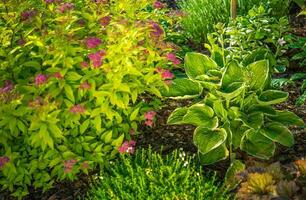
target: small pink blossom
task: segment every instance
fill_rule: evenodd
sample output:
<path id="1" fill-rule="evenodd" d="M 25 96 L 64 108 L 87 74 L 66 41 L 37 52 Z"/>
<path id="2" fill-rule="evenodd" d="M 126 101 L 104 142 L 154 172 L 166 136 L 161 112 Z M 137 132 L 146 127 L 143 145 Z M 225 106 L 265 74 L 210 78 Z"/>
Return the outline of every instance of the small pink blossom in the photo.
<path id="1" fill-rule="evenodd" d="M 135 151 L 136 142 L 133 140 L 129 141 L 125 141 L 118 149 L 118 150 L 121 154 L 126 153 L 133 154 Z"/>
<path id="2" fill-rule="evenodd" d="M 85 61 L 84 61 L 80 63 L 80 65 L 82 68 L 86 68 L 89 67 L 89 63 Z"/>
<path id="3" fill-rule="evenodd" d="M 75 105 L 74 106 L 70 108 L 70 112 L 76 114 L 80 113 L 81 114 L 85 112 L 86 111 L 85 107 L 79 104 Z"/>
<path id="4" fill-rule="evenodd" d="M 99 68 L 103 63 L 103 59 L 102 61 L 103 57 L 107 54 L 106 53 L 104 50 L 100 50 L 100 51 L 95 52 L 97 53 L 92 53 L 88 55 L 88 57 L 91 61 L 93 65 L 95 68 Z"/>
<path id="5" fill-rule="evenodd" d="M 145 123 L 146 126 L 152 127 L 154 123 L 153 120 L 146 120 Z"/>
<path id="6" fill-rule="evenodd" d="M 26 41 L 22 38 L 17 41 L 17 42 L 19 46 L 24 46 L 26 43 Z"/>
<path id="7" fill-rule="evenodd" d="M 73 167 L 77 161 L 78 160 L 72 159 L 70 160 L 68 160 L 64 161 L 64 173 L 70 173 L 72 171 Z"/>
<path id="8" fill-rule="evenodd" d="M 7 80 L 4 82 L 4 86 L 1 88 L 0 89 L 0 93 L 6 93 L 11 91 L 14 87 L 13 82 L 11 80 Z"/>
<path id="9" fill-rule="evenodd" d="M 56 72 L 52 75 L 56 78 L 59 79 L 63 79 L 63 77 L 60 72 Z"/>
<path id="10" fill-rule="evenodd" d="M 176 56 L 176 55 L 172 53 L 168 53 L 166 56 L 166 58 L 170 61 L 175 65 L 179 65 L 181 62 Z"/>
<path id="11" fill-rule="evenodd" d="M 88 83 L 88 81 L 83 82 L 80 86 L 80 89 L 84 90 L 88 90 L 91 89 L 91 85 L 92 84 Z"/>
<path id="12" fill-rule="evenodd" d="M 278 38 L 278 43 L 282 46 L 287 43 L 286 42 L 284 39 L 285 38 L 280 38 L 279 40 Z"/>
<path id="13" fill-rule="evenodd" d="M 158 1 L 155 1 L 153 5 L 154 8 L 157 9 L 162 9 L 166 6 L 164 4 Z"/>
<path id="14" fill-rule="evenodd" d="M 60 12 L 63 13 L 68 10 L 70 10 L 74 9 L 74 4 L 72 3 L 65 3 L 61 5 L 59 9 Z"/>
<path id="15" fill-rule="evenodd" d="M 151 36 L 155 38 L 160 38 L 164 33 L 163 29 L 161 28 L 159 24 L 155 22 L 152 22 L 150 23 L 152 31 L 151 32 Z"/>
<path id="16" fill-rule="evenodd" d="M 132 127 L 129 132 L 131 136 L 134 136 L 135 135 L 135 131 Z"/>
<path id="17" fill-rule="evenodd" d="M 91 37 L 92 38 L 88 38 L 86 41 L 87 48 L 92 49 L 92 48 L 96 48 L 98 46 L 102 43 L 100 39 L 99 38 Z"/>
<path id="18" fill-rule="evenodd" d="M 48 4 L 49 4 L 53 3 L 54 0 L 45 0 L 45 3 Z"/>
<path id="19" fill-rule="evenodd" d="M 161 74 L 161 75 L 164 80 L 167 79 L 173 79 L 174 77 L 174 75 L 168 70 L 163 70 Z"/>
<path id="20" fill-rule="evenodd" d="M 6 165 L 10 160 L 11 159 L 7 156 L 1 156 L 0 159 L 0 169 Z"/>
<path id="21" fill-rule="evenodd" d="M 35 79 L 35 85 L 38 86 L 42 85 L 43 84 L 47 81 L 47 77 L 45 75 L 41 74 L 40 74 L 36 76 Z"/>
<path id="22" fill-rule="evenodd" d="M 156 114 L 156 112 L 154 111 L 149 111 L 145 113 L 144 114 L 144 118 L 147 120 L 153 120 L 155 118 Z"/>
<path id="23" fill-rule="evenodd" d="M 172 80 L 164 80 L 164 83 L 169 86 L 172 84 Z"/>
<path id="24" fill-rule="evenodd" d="M 111 17 L 109 16 L 105 16 L 101 18 L 100 21 L 101 26 L 104 26 L 105 27 L 109 25 L 111 20 Z"/>
<path id="25" fill-rule="evenodd" d="M 24 21 L 30 20 L 32 18 L 37 15 L 37 11 L 35 10 L 28 10 L 21 13 L 21 20 Z"/>
<path id="26" fill-rule="evenodd" d="M 81 26 L 85 26 L 86 22 L 84 19 L 80 19 L 79 21 L 78 19 L 78 24 Z"/>
<path id="27" fill-rule="evenodd" d="M 81 165 L 80 167 L 83 169 L 88 169 L 89 167 L 89 163 L 86 161 L 84 161 Z"/>

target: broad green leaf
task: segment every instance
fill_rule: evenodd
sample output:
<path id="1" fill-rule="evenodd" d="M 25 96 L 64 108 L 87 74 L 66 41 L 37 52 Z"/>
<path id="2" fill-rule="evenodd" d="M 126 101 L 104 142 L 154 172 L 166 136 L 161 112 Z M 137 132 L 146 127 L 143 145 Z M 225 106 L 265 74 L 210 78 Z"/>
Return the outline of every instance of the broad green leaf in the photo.
<path id="1" fill-rule="evenodd" d="M 242 142 L 240 148 L 244 151 L 251 155 L 261 159 L 268 159 L 273 156 L 276 146 L 273 141 L 272 141 L 268 138 L 253 129 L 250 129 L 245 132 L 245 136 L 242 138 Z"/>
<path id="2" fill-rule="evenodd" d="M 226 88 L 231 84 L 235 82 L 244 82 L 246 78 L 245 79 L 246 74 L 245 69 L 242 68 L 238 63 L 239 62 L 234 61 L 228 64 L 230 65 L 227 66 L 222 78 L 222 88 Z"/>
<path id="3" fill-rule="evenodd" d="M 277 142 L 285 146 L 290 147 L 294 144 L 294 138 L 292 134 L 288 128 L 282 124 L 277 122 L 272 122 L 267 124 L 266 124 L 265 128 L 260 131 L 260 133 L 275 142 Z"/>
<path id="4" fill-rule="evenodd" d="M 55 124 L 49 123 L 48 126 L 49 131 L 51 132 L 54 138 L 63 138 L 62 132 L 59 127 Z"/>
<path id="5" fill-rule="evenodd" d="M 168 124 L 183 124 L 183 118 L 187 112 L 188 110 L 189 109 L 185 107 L 183 108 L 178 108 L 173 111 L 168 118 L 167 123 Z"/>
<path id="6" fill-rule="evenodd" d="M 114 141 L 110 144 L 113 145 L 115 147 L 119 147 L 123 142 L 124 138 L 124 134 L 122 134 L 122 135 L 117 138 L 118 139 L 112 140 Z"/>
<path id="7" fill-rule="evenodd" d="M 211 119 L 214 115 L 212 108 L 203 104 L 196 104 L 198 105 L 193 105 L 193 106 L 189 108 L 187 112 L 183 118 L 183 122 L 187 124 L 191 124 L 197 126 L 204 126 L 208 128 L 216 128 L 218 125 L 218 118 L 216 117 L 212 119 Z"/>
<path id="8" fill-rule="evenodd" d="M 187 53 L 185 57 L 185 70 L 188 77 L 192 79 L 196 79 L 196 77 L 202 75 L 206 74 L 207 71 L 211 69 L 217 69 L 219 68 L 217 64 L 210 58 L 206 55 L 205 55 L 198 53 L 190 52 L 192 53 Z"/>
<path id="9" fill-rule="evenodd" d="M 232 120 L 230 124 L 230 129 L 232 133 L 232 143 L 234 147 L 234 149 L 236 149 L 240 147 L 243 136 L 244 138 L 245 131 L 249 129 L 248 127 L 244 126 L 243 122 L 239 120 Z"/>
<path id="10" fill-rule="evenodd" d="M 195 130 L 193 139 L 194 143 L 202 154 L 205 154 L 215 149 L 224 143 L 227 137 L 227 134 L 225 130 L 223 129 L 217 129 L 213 130 L 202 126 L 200 126 Z"/>
<path id="11" fill-rule="evenodd" d="M 271 67 L 275 66 L 276 62 L 276 60 L 275 58 L 268 49 L 264 48 L 259 48 L 261 49 L 257 49 L 251 52 L 251 54 L 247 55 L 242 62 L 243 65 L 246 66 L 254 62 L 266 59 L 270 60 L 269 61 L 269 66 Z"/>
<path id="12" fill-rule="evenodd" d="M 275 90 L 266 90 L 258 97 L 257 98 L 258 103 L 261 105 L 271 105 L 283 102 L 284 101 L 288 98 L 288 93 L 286 92 Z"/>
<path id="13" fill-rule="evenodd" d="M 236 82 L 229 84 L 226 88 L 222 88 L 221 91 L 218 91 L 217 89 L 217 94 L 223 97 L 228 100 L 230 100 L 235 98 L 241 94 L 245 89 L 245 84 L 242 82 Z"/>
<path id="14" fill-rule="evenodd" d="M 168 91 L 166 90 L 162 90 L 162 95 L 165 97 L 173 97 L 192 98 L 198 96 L 199 96 L 202 91 L 202 89 L 199 84 L 191 80 L 187 79 L 175 79 L 174 81 L 173 79 L 171 86 L 170 86 Z"/>
<path id="15" fill-rule="evenodd" d="M 202 154 L 200 151 L 199 155 L 201 163 L 203 163 L 205 165 L 209 165 L 225 159 L 228 157 L 229 153 L 228 149 L 227 149 L 225 144 L 223 144 L 221 145 L 209 152 L 205 154 Z"/>
<path id="16" fill-rule="evenodd" d="M 131 113 L 130 117 L 130 121 L 131 121 L 135 120 L 138 115 L 139 111 L 139 108 L 137 108 Z"/>
<path id="17" fill-rule="evenodd" d="M 302 119 L 292 112 L 284 110 L 282 111 L 277 111 L 276 110 L 275 115 L 268 116 L 268 118 L 274 121 L 280 122 L 281 123 L 285 125 L 291 125 L 302 126 L 304 125 L 304 121 Z"/>
<path id="18" fill-rule="evenodd" d="M 71 81 L 77 81 L 81 79 L 83 77 L 76 72 L 68 72 L 66 76 L 65 75 L 66 79 L 66 80 Z"/>
<path id="19" fill-rule="evenodd" d="M 241 180 L 237 179 L 236 176 L 239 173 L 245 170 L 245 164 L 243 163 L 239 160 L 234 160 L 231 164 L 229 168 L 227 170 L 225 177 L 225 184 L 226 184 L 228 189 L 231 190 L 237 187 Z"/>
<path id="20" fill-rule="evenodd" d="M 75 100 L 72 88 L 71 89 L 70 85 L 66 84 L 64 87 L 65 93 L 68 99 L 72 101 L 73 102 L 75 102 Z"/>
<path id="21" fill-rule="evenodd" d="M 261 129 L 259 128 L 263 125 L 264 121 L 264 114 L 259 112 L 256 112 L 246 115 L 241 116 L 241 120 L 242 120 L 244 124 L 251 128 L 256 129 L 254 130 Z"/>
<path id="22" fill-rule="evenodd" d="M 268 60 L 262 60 L 253 63 L 247 66 L 248 78 L 247 77 L 251 89 L 256 91 L 259 90 L 263 90 L 266 83 L 268 79 L 269 75 L 269 64 Z"/>
<path id="23" fill-rule="evenodd" d="M 113 133 L 112 131 L 108 131 L 104 133 L 103 133 L 102 137 L 100 138 L 106 142 L 104 143 L 111 143 L 112 139 L 112 134 L 113 136 L 112 132 Z"/>
<path id="24" fill-rule="evenodd" d="M 261 112 L 265 114 L 271 115 L 275 115 L 276 113 L 276 112 L 272 106 L 266 105 L 267 106 L 261 105 L 253 105 L 249 107 L 247 111 L 249 113 L 257 112 Z"/>
<path id="25" fill-rule="evenodd" d="M 225 120 L 227 118 L 227 114 L 228 114 L 226 109 L 225 109 L 223 104 L 222 101 L 218 100 L 219 101 L 214 101 L 213 104 L 213 109 L 217 116 L 221 118 L 223 120 Z"/>

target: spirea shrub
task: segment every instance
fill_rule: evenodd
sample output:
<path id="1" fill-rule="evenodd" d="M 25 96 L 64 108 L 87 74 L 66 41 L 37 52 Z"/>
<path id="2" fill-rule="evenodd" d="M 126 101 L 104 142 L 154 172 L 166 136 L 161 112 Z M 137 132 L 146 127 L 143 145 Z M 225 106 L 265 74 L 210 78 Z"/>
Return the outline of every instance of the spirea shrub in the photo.
<path id="1" fill-rule="evenodd" d="M 144 113 L 152 110 L 140 99 L 138 95 L 160 96 L 159 88 L 168 87 L 173 77 L 165 68 L 179 64 L 171 44 L 164 42 L 164 30 L 159 24 L 159 20 L 165 20 L 171 23 L 171 19 L 165 17 L 165 10 L 150 0 L 117 0 L 112 2 L 105 0 L 70 1 L 48 0 L 42 1 L 38 0 L 24 1 L 15 0 L 9 1 L 3 0 L 0 4 L 0 80 L 0 153 L 1 160 L 0 173 L 0 182 L 2 189 L 9 189 L 14 196 L 21 197 L 27 195 L 29 185 L 46 190 L 57 180 L 75 179 L 77 174 L 82 172 L 86 173 L 90 170 L 105 163 L 128 145 L 134 148 L 135 144 L 132 140 L 144 118 Z M 128 149 L 124 152 L 132 153 L 133 151 Z"/>

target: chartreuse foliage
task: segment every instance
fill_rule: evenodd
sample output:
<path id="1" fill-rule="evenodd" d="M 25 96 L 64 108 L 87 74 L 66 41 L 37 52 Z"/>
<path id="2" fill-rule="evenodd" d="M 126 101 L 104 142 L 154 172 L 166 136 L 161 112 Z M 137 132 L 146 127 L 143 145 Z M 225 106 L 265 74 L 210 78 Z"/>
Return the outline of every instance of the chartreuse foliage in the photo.
<path id="1" fill-rule="evenodd" d="M 131 157 L 122 156 L 120 160 L 110 164 L 112 166 L 101 175 L 99 181 L 88 194 L 88 199 L 105 200 L 115 200 L 119 199 L 132 200 L 137 199 L 160 200 L 187 199 L 204 199 L 210 200 L 219 199 L 221 200 L 230 199 L 230 197 L 225 190 L 221 190 L 220 183 L 218 183 L 215 176 L 204 173 L 194 157 L 188 156 L 182 151 L 177 150 L 169 154 L 164 157 L 160 154 L 149 150 L 142 149 L 137 151 L 135 156 Z"/>
<path id="2" fill-rule="evenodd" d="M 72 1 L 68 2 L 34 0 L 30 1 L 0 1 L 0 101 L 0 156 L 5 162 L 0 165 L 0 184 L 3 189 L 8 189 L 17 197 L 27 196 L 29 185 L 46 190 L 57 180 L 74 179 L 78 173 L 82 172 L 86 173 L 97 166 L 102 166 L 118 153 L 118 148 L 124 140 L 131 140 L 130 129 L 137 133 L 138 124 L 143 118 L 143 113 L 150 108 L 137 98 L 141 94 L 160 96 L 159 88 L 166 86 L 161 77 L 156 71 L 156 65 L 167 66 L 167 61 L 164 54 L 171 51 L 163 41 L 163 30 L 156 24 L 161 19 L 171 22 L 164 14 L 164 10 L 153 10 L 149 12 L 147 8 L 152 6 L 153 1 L 147 0 L 139 0 L 136 5 L 133 0 L 99 1 Z"/>
<path id="3" fill-rule="evenodd" d="M 207 56 L 199 53 L 187 53 L 185 60 L 185 68 L 188 78 L 174 80 L 169 92 L 164 92 L 164 96 L 180 98 L 181 97 L 200 97 L 200 101 L 188 107 L 177 108 L 168 118 L 168 124 L 191 124 L 197 127 L 194 132 L 193 142 L 198 148 L 203 163 L 207 164 L 211 164 L 229 157 L 234 158 L 233 151 L 239 149 L 246 152 L 251 155 L 263 159 L 269 159 L 274 153 L 276 147 L 276 143 L 289 147 L 294 144 L 294 138 L 287 125 L 302 125 L 305 123 L 301 119 L 292 112 L 276 110 L 273 106 L 286 100 L 289 93 L 269 89 L 267 85 L 270 81 L 268 60 L 260 60 L 249 64 L 245 66 L 233 60 L 221 68 L 214 60 Z M 240 163 L 235 164 L 239 168 L 243 168 Z"/>

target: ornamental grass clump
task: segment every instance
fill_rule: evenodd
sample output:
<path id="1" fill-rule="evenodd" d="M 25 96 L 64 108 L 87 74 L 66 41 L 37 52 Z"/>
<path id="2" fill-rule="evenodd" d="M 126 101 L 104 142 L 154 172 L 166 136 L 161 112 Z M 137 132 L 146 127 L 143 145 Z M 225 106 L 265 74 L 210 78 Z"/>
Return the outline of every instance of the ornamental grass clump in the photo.
<path id="1" fill-rule="evenodd" d="M 162 74 L 157 72 L 157 68 L 170 68 L 174 63 L 168 61 L 167 55 L 175 52 L 170 44 L 164 41 L 165 34 L 158 20 L 166 20 L 170 25 L 172 20 L 164 15 L 165 10 L 150 0 L 140 0 L 136 5 L 133 0 L 104 1 L 77 1 L 39 0 L 25 1 L 14 0 L 0 2 L 0 153 L 1 160 L 0 181 L 1 188 L 10 190 L 15 197 L 23 197 L 29 193 L 28 187 L 41 188 L 45 191 L 51 187 L 55 181 L 66 179 L 74 180 L 80 172 L 86 173 L 90 170 L 103 165 L 121 151 L 132 153 L 135 145 L 133 139 L 138 133 L 138 124 L 145 120 L 144 113 L 153 110 L 138 97 L 144 95 L 154 98 L 161 97 L 159 89 L 167 87 L 171 77 L 170 73 Z M 177 66 L 178 61 L 174 60 Z"/>
<path id="2" fill-rule="evenodd" d="M 103 171 L 96 184 L 93 185 L 87 196 L 87 199 L 97 200 L 104 199 L 104 200 L 123 199 L 129 200 L 140 199 L 160 200 L 169 199 L 198 199 L 213 200 L 217 199 L 221 200 L 230 199 L 230 195 L 226 194 L 226 191 L 222 189 L 222 185 L 213 174 L 204 173 L 194 156 L 186 156 L 185 151 L 177 150 L 165 156 L 155 152 L 150 149 L 148 150 L 143 149 L 137 151 L 133 157 L 123 155 L 119 160 L 110 163 L 110 167 L 105 171 Z"/>

